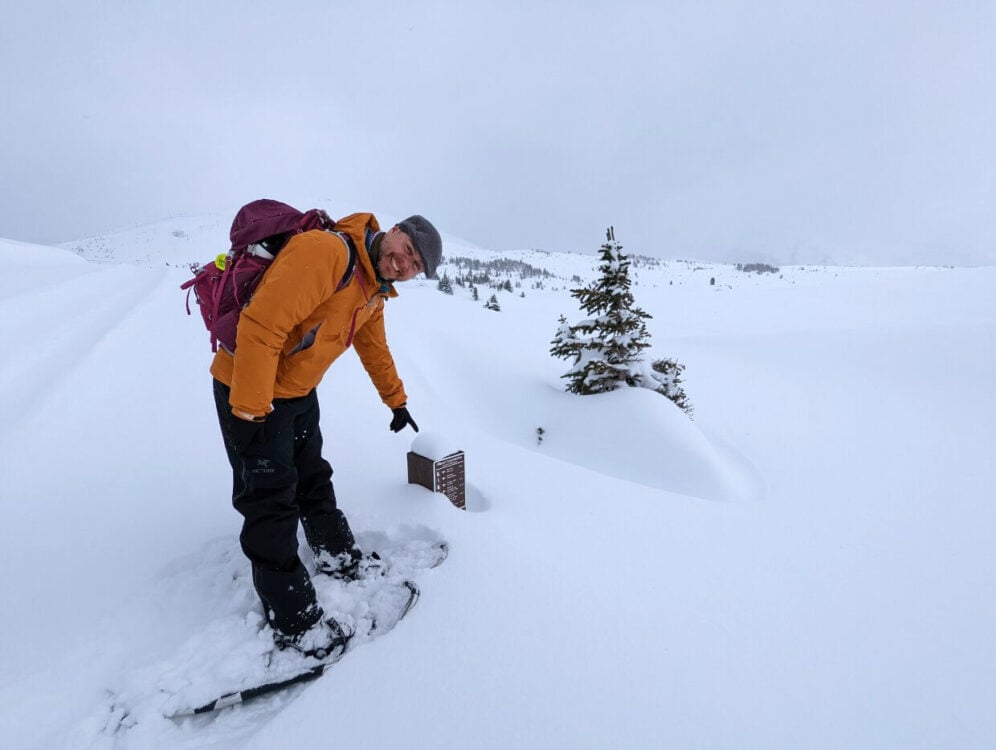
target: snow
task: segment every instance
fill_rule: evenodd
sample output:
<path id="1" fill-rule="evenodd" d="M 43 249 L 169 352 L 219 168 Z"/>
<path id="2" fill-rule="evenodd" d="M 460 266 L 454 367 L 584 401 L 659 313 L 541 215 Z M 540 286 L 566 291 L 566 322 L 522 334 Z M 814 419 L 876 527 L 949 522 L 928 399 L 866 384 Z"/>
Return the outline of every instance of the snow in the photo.
<path id="1" fill-rule="evenodd" d="M 438 461 L 461 450 L 452 437 L 438 433 L 430 433 L 422 431 L 412 440 L 411 451 L 433 461 Z"/>
<path id="2" fill-rule="evenodd" d="M 500 293 L 501 313 L 487 311 L 462 288 L 444 296 L 428 281 L 408 282 L 388 311 L 388 334 L 421 434 L 389 432 L 390 418 L 354 355 L 337 362 L 320 388 L 327 455 L 336 469 L 336 494 L 365 546 L 401 548 L 445 539 L 451 552 L 445 565 L 417 573 L 422 600 L 400 627 L 356 650 L 316 683 L 207 717 L 167 721 L 156 686 L 197 675 L 207 689 L 248 662 L 260 643 L 230 634 L 251 631 L 259 616 L 238 548 L 239 518 L 229 503 L 229 476 L 211 399 L 208 338 L 197 315 L 184 315 L 185 263 L 211 258 L 227 243 L 227 222 L 202 218 L 133 231 L 142 247 L 111 237 L 89 243 L 103 255 L 91 263 L 66 250 L 0 240 L 0 298 L 2 513 L 0 745 L 6 748 L 256 748 L 334 745 L 351 748 L 989 748 L 996 745 L 996 569 L 993 546 L 996 427 L 996 269 L 784 267 L 778 274 L 745 274 L 726 266 L 675 261 L 633 269 L 635 303 L 652 315 L 649 356 L 681 361 L 694 419 L 646 388 L 579 398 L 562 391 L 566 363 L 547 354 L 560 315 L 578 317 L 571 276 L 592 277 L 596 257 L 522 251 L 513 256 L 556 273 L 544 288 Z M 406 452 L 416 446 L 433 455 L 465 450 L 470 513 L 455 509 L 444 496 L 407 483 Z M 443 235 L 447 254 L 488 256 L 491 252 Z M 120 705 L 129 701 L 130 717 L 119 727 Z"/>

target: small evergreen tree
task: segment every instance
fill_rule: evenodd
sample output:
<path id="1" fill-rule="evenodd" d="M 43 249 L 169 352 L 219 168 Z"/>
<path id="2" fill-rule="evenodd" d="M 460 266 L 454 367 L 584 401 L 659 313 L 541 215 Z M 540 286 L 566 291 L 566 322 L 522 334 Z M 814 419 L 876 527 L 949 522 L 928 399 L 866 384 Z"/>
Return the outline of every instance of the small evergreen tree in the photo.
<path id="1" fill-rule="evenodd" d="M 647 368 L 643 353 L 649 346 L 649 333 L 644 322 L 652 317 L 635 305 L 629 274 L 630 262 L 610 227 L 607 232 L 607 240 L 601 249 L 599 278 L 589 286 L 570 290 L 589 318 L 571 326 L 563 315 L 559 319 L 559 326 L 551 344 L 550 354 L 570 361 L 572 366 L 562 377 L 568 380 L 566 388 L 570 393 L 591 394 L 612 391 L 623 385 L 647 387 L 665 396 L 691 416 L 692 408 L 681 385 L 681 375 L 685 367 L 671 359 L 657 359 Z"/>
<path id="2" fill-rule="evenodd" d="M 591 317 L 569 327 L 569 337 L 564 331 L 565 320 L 552 343 L 551 354 L 558 357 L 573 359 L 573 365 L 563 377 L 568 380 L 567 391 L 580 394 L 591 394 L 611 391 L 623 385 L 638 386 L 643 381 L 641 352 L 649 346 L 649 335 L 644 322 L 652 316 L 635 305 L 629 274 L 630 261 L 622 252 L 622 245 L 615 240 L 611 226 L 607 232 L 607 240 L 601 249 L 600 277 L 589 286 L 571 290 L 571 295 L 579 300 L 582 310 Z"/>
<path id="3" fill-rule="evenodd" d="M 445 271 L 443 275 L 439 280 L 437 286 L 438 290 L 446 294 L 452 295 L 453 293 L 452 282 Z"/>
<path id="4" fill-rule="evenodd" d="M 694 410 L 683 388 L 682 381 L 682 376 L 685 366 L 672 359 L 657 359 L 651 363 L 651 377 L 658 385 L 654 390 L 670 399 L 689 416 L 692 416 Z"/>
<path id="5" fill-rule="evenodd" d="M 501 311 L 501 309 L 495 294 L 492 294 L 490 298 L 487 301 L 484 306 L 487 309 L 495 311 Z"/>

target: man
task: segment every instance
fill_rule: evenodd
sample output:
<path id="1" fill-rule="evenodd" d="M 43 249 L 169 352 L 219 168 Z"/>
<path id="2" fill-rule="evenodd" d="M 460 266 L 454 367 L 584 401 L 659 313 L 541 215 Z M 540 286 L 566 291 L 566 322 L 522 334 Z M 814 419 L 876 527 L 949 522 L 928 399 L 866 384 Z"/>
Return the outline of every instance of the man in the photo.
<path id="1" fill-rule="evenodd" d="M 345 644 L 351 634 L 322 612 L 310 577 L 298 555 L 297 528 L 300 520 L 319 572 L 348 579 L 358 576 L 365 561 L 343 514 L 337 507 L 329 464 L 323 457 L 316 388 L 330 365 L 352 345 L 383 401 L 394 412 L 390 427 L 395 433 L 407 426 L 419 430 L 406 407 L 407 398 L 385 338 L 384 303 L 397 295 L 394 286 L 423 272 L 432 279 L 441 258 L 441 238 L 431 223 L 416 214 L 383 233 L 373 214 L 354 214 L 339 221 L 332 232 L 314 230 L 293 236 L 272 263 L 240 317 L 234 354 L 219 349 L 211 368 L 219 420 L 233 472 L 233 505 L 244 516 L 240 545 L 252 564 L 253 581 L 279 648 L 293 648 L 309 656 L 323 657 Z M 350 258 L 356 261 L 349 277 Z"/>

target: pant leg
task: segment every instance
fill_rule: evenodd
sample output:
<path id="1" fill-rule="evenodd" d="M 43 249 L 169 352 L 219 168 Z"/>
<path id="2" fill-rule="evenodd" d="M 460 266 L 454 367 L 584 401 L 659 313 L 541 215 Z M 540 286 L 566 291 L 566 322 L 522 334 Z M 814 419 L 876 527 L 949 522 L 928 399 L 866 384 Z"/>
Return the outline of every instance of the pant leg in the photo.
<path id="1" fill-rule="evenodd" d="M 295 464 L 298 470 L 297 501 L 306 538 L 316 556 L 330 555 L 334 557 L 344 553 L 359 558 L 359 551 L 345 515 L 338 509 L 332 481 L 333 468 L 322 455 L 323 441 L 320 426 L 320 409 L 316 391 L 302 398 L 302 407 L 295 424 Z"/>
<path id="2" fill-rule="evenodd" d="M 288 635 L 295 635 L 305 632 L 323 618 L 324 613 L 317 601 L 316 593 L 311 579 L 307 571 L 299 561 L 296 568 L 290 571 L 275 570 L 252 563 L 253 584 L 263 604 L 267 620 L 275 630 Z"/>
<path id="3" fill-rule="evenodd" d="M 236 418 L 231 413 L 228 387 L 215 380 L 214 391 L 219 420 L 233 474 L 233 505 L 244 518 L 240 540 L 243 551 L 252 564 L 254 586 L 264 605 L 268 620 L 277 629 L 289 634 L 303 632 L 323 616 L 311 581 L 298 555 L 297 531 L 299 514 L 296 500 L 298 477 L 294 456 L 295 399 L 275 401 L 274 408 L 254 441 L 242 450 L 236 450 L 229 438 L 230 426 Z"/>

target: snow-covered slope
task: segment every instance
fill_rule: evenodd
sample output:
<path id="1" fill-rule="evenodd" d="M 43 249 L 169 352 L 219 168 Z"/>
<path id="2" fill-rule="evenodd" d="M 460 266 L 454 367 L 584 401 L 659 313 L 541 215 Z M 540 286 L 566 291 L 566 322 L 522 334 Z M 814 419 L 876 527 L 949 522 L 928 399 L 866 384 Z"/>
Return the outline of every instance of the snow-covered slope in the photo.
<path id="1" fill-rule="evenodd" d="M 86 259 L 100 263 L 127 263 L 145 266 L 188 266 L 192 263 L 205 261 L 228 249 L 229 228 L 237 209 L 233 207 L 230 211 L 194 216 L 178 216 L 150 225 L 142 225 L 62 244 L 61 248 L 68 250 Z M 446 251 L 452 255 L 479 257 L 495 256 L 492 251 L 486 250 L 471 242 L 445 234 Z M 325 209 L 333 216 L 341 215 L 334 207 L 318 200 L 307 205 Z M 377 214 L 383 226 L 389 226 L 402 218 Z"/>
<path id="2" fill-rule="evenodd" d="M 563 363 L 546 354 L 559 315 L 579 316 L 567 289 L 574 274 L 593 274 L 595 258 L 524 251 L 517 258 L 552 271 L 552 281 L 499 294 L 502 312 L 487 311 L 461 286 L 449 297 L 424 280 L 407 283 L 388 311 L 389 338 L 423 435 L 466 450 L 470 511 L 457 511 L 443 497 L 406 483 L 406 454 L 414 435 L 388 432 L 389 416 L 352 354 L 335 365 L 320 388 L 327 445 L 340 501 L 369 547 L 443 538 L 452 550 L 445 566 L 419 574 L 423 601 L 399 628 L 354 652 L 314 685 L 209 718 L 165 721 L 150 690 L 122 727 L 114 695 L 181 663 L 191 644 L 238 603 L 238 518 L 229 503 L 229 477 L 211 402 L 207 334 L 183 309 L 184 264 L 223 250 L 228 224 L 195 220 L 92 245 L 129 264 L 91 264 L 64 250 L 0 241 L 0 259 L 10 271 L 0 283 L 0 380 L 8 396 L 0 412 L 2 586 L 0 744 L 5 748 L 257 748 L 331 745 L 352 748 L 835 748 L 992 747 L 996 740 L 991 698 L 996 692 L 996 569 L 991 539 L 996 438 L 995 269 L 787 269 L 758 276 L 727 267 L 673 261 L 634 268 L 636 302 L 652 314 L 653 354 L 683 361 L 695 421 L 649 390 L 580 398 L 562 392 Z M 447 237 L 447 257 L 489 253 Z"/>

